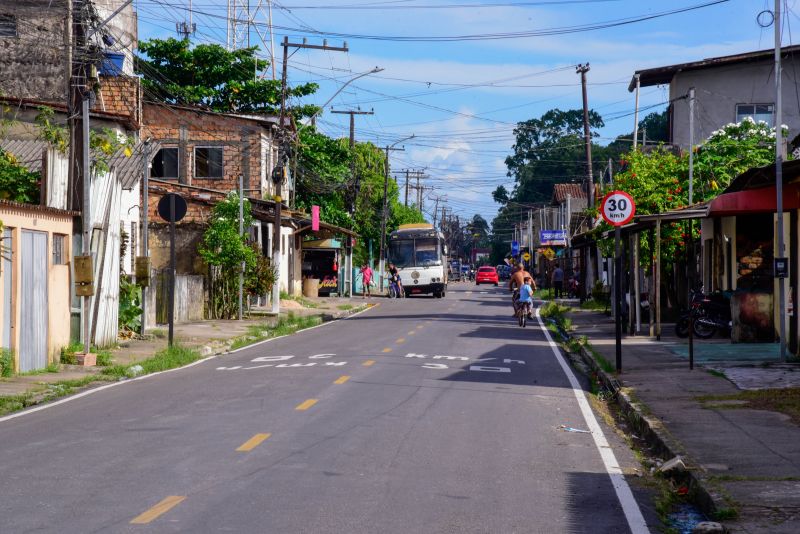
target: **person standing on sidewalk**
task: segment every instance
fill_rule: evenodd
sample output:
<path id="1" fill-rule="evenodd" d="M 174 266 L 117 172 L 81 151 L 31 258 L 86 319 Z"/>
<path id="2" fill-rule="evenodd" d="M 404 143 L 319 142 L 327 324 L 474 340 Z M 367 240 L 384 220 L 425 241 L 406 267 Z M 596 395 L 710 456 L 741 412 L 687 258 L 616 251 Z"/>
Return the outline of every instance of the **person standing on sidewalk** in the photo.
<path id="1" fill-rule="evenodd" d="M 363 288 L 363 293 L 362 298 L 371 297 L 370 288 L 372 281 L 373 273 L 371 269 L 367 263 L 364 263 L 360 270 L 362 276 Z"/>
<path id="2" fill-rule="evenodd" d="M 552 281 L 555 293 L 554 298 L 563 298 L 563 294 L 564 272 L 562 268 L 557 264 L 553 271 L 552 276 Z"/>

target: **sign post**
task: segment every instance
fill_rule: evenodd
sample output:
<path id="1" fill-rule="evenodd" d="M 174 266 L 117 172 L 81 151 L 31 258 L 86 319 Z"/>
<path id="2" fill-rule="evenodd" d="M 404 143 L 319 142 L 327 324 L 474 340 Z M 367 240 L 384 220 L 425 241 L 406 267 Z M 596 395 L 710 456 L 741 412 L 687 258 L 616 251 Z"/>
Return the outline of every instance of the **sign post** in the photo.
<path id="1" fill-rule="evenodd" d="M 614 274 L 615 326 L 616 348 L 616 373 L 621 373 L 622 369 L 621 314 L 622 310 L 621 283 L 622 260 L 621 249 L 621 227 L 633 219 L 635 212 L 635 202 L 628 193 L 621 191 L 611 191 L 603 198 L 600 208 L 601 214 L 605 221 L 615 227 L 615 251 Z"/>
<path id="2" fill-rule="evenodd" d="M 161 218 L 170 223 L 170 259 L 168 295 L 168 343 L 170 347 L 173 345 L 174 333 L 174 297 L 176 270 L 175 235 L 175 223 L 183 219 L 187 211 L 187 204 L 184 198 L 176 193 L 168 193 L 160 199 L 158 206 L 158 213 Z"/>

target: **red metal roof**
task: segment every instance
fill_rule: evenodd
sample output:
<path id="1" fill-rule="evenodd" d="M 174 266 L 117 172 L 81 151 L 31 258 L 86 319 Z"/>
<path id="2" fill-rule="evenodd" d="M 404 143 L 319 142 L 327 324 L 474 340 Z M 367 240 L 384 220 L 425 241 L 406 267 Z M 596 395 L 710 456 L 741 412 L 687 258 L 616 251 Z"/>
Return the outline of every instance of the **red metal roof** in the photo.
<path id="1" fill-rule="evenodd" d="M 586 195 L 580 184 L 573 183 L 554 184 L 553 199 L 553 203 L 561 203 L 565 202 L 568 196 L 574 199 L 577 198 L 585 199 Z"/>

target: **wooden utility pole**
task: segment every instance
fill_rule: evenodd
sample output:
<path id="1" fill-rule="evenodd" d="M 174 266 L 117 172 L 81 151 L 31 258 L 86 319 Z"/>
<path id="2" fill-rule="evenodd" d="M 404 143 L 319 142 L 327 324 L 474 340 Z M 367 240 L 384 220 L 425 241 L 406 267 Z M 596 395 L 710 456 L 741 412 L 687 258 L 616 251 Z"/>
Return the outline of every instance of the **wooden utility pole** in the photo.
<path id="1" fill-rule="evenodd" d="M 585 189 L 587 196 L 587 204 L 590 208 L 594 206 L 594 187 L 592 174 L 591 135 L 589 121 L 589 111 L 588 104 L 587 83 L 586 74 L 590 69 L 589 62 L 584 65 L 578 65 L 575 71 L 581 75 L 582 92 L 583 102 L 583 116 L 586 160 L 586 180 Z"/>
<path id="2" fill-rule="evenodd" d="M 353 190 L 352 191 L 352 199 L 349 208 L 350 214 L 355 212 L 358 196 L 360 189 L 360 182 L 356 174 L 356 159 L 354 151 L 355 145 L 355 115 L 373 115 L 375 111 L 347 110 L 332 110 L 331 113 L 336 114 L 348 114 L 350 117 L 350 131 L 349 144 L 351 151 L 351 177 Z"/>
<path id="3" fill-rule="evenodd" d="M 272 313 L 278 314 L 280 310 L 280 281 L 281 237 L 281 210 L 282 206 L 281 189 L 282 184 L 286 177 L 286 168 L 289 160 L 291 138 L 286 128 L 287 118 L 286 102 L 287 96 L 287 80 L 288 54 L 289 48 L 306 49 L 314 49 L 332 51 L 349 52 L 346 42 L 343 47 L 331 47 L 326 44 L 320 45 L 314 45 L 303 43 L 290 43 L 288 37 L 284 37 L 282 44 L 283 48 L 283 57 L 281 83 L 281 96 L 279 122 L 279 155 L 278 162 L 272 172 L 272 179 L 275 187 L 274 198 L 274 204 L 275 216 L 273 224 L 273 241 L 272 246 L 273 268 L 276 273 L 275 284 L 272 289 Z"/>

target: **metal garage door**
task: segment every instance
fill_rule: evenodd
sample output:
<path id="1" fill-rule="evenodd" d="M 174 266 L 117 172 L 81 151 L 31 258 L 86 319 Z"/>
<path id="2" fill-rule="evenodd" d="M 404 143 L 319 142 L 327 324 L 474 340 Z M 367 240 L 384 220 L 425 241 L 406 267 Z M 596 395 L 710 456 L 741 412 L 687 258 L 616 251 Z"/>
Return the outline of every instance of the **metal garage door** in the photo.
<path id="1" fill-rule="evenodd" d="M 21 263 L 21 292 L 20 346 L 19 355 L 21 372 L 39 369 L 47 367 L 48 309 L 48 270 L 47 233 L 23 230 L 20 243 Z"/>

